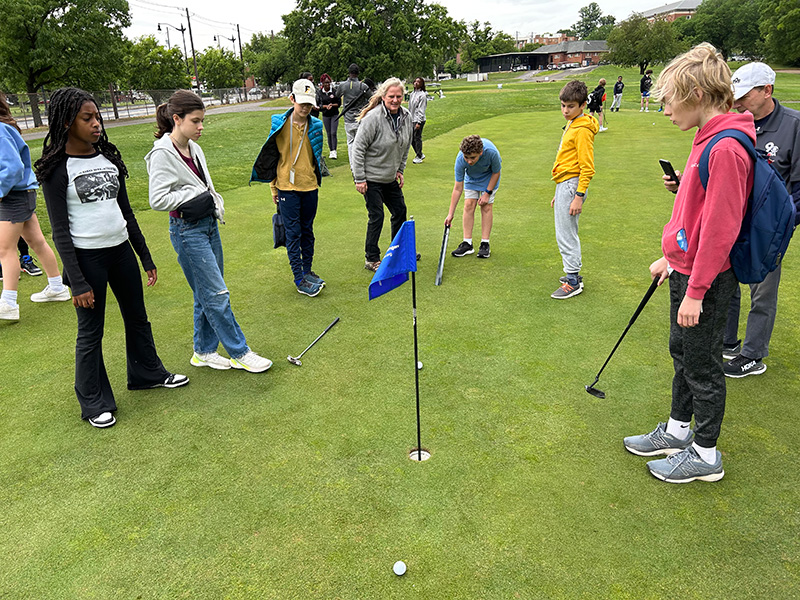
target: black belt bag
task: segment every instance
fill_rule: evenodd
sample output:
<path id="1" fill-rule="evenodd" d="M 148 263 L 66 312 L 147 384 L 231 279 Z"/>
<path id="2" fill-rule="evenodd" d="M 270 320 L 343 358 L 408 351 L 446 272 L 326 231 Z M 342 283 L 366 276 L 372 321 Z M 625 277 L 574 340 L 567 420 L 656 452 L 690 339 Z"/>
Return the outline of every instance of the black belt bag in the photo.
<path id="1" fill-rule="evenodd" d="M 180 218 L 188 221 L 195 222 L 206 217 L 213 215 L 216 207 L 213 196 L 210 191 L 205 191 L 198 196 L 182 204 L 177 210 Z"/>

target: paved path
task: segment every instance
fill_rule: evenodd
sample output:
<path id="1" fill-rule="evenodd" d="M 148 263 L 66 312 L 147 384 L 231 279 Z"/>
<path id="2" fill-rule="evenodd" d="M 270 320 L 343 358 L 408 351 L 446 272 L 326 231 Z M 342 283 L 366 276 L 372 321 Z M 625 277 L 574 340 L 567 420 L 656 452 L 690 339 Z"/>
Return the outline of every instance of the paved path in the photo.
<path id="1" fill-rule="evenodd" d="M 261 105 L 264 101 L 258 101 L 210 107 L 206 110 L 207 114 L 246 112 L 270 112 L 278 110 L 285 110 L 287 107 L 265 107 Z M 151 123 L 154 123 L 155 118 L 152 114 L 146 117 L 114 120 L 107 120 L 103 122 L 106 129 L 122 126 Z M 41 139 L 47 135 L 47 131 L 43 129 L 29 133 L 23 133 L 22 136 L 25 141 Z"/>
<path id="2" fill-rule="evenodd" d="M 561 80 L 570 75 L 580 75 L 588 73 L 594 70 L 598 65 L 593 65 L 591 66 L 561 70 L 551 74 L 545 75 L 537 75 L 538 71 L 528 71 L 518 77 L 519 80 L 527 82 L 541 82 Z"/>

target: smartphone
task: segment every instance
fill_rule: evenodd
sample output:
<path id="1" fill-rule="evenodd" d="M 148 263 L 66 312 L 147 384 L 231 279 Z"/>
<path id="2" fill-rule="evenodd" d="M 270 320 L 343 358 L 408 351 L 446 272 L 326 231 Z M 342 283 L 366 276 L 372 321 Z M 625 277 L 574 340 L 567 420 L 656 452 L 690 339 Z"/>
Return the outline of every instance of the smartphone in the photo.
<path id="1" fill-rule="evenodd" d="M 676 183 L 679 183 L 679 179 L 674 169 L 671 164 L 668 160 L 660 159 L 659 162 L 662 169 L 665 175 L 667 175 L 670 179 Z"/>

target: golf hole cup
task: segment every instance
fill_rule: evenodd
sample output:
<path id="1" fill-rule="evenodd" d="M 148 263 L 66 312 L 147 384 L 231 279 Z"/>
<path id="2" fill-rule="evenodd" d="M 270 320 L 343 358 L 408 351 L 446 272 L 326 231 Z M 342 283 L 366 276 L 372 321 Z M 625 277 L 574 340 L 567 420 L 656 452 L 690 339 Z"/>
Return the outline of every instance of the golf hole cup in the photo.
<path id="1" fill-rule="evenodd" d="M 407 570 L 406 564 L 401 560 L 394 563 L 393 567 L 393 571 L 397 576 L 401 576 L 405 574 Z"/>

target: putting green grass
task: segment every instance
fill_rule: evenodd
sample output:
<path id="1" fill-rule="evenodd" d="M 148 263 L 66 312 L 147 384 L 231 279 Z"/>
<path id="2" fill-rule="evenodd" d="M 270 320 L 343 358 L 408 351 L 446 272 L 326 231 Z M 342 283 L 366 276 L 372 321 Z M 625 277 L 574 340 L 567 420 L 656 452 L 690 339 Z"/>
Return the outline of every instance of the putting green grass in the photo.
<path id="1" fill-rule="evenodd" d="M 117 426 L 101 432 L 80 421 L 73 388 L 75 316 L 69 305 L 22 302 L 19 324 L 0 323 L 4 372 L 0 381 L 0 597 L 37 599 L 249 599 L 702 598 L 791 598 L 800 596 L 800 485 L 793 447 L 800 418 L 797 332 L 800 319 L 798 254 L 790 251 L 784 263 L 779 310 L 766 375 L 729 382 L 727 412 L 720 441 L 727 476 L 716 484 L 668 485 L 649 476 L 643 459 L 623 450 L 622 437 L 650 430 L 668 415 L 672 365 L 667 351 L 668 293 L 658 289 L 597 384 L 608 396 L 601 401 L 585 393 L 649 285 L 648 265 L 659 256 L 661 228 L 670 216 L 672 198 L 660 184 L 659 157 L 683 167 L 692 140 L 661 116 L 625 110 L 612 116 L 609 131 L 596 137 L 596 173 L 581 221 L 586 292 L 565 302 L 549 298 L 563 272 L 554 239 L 549 175 L 563 125 L 552 87 L 472 96 L 455 93 L 431 103 L 429 131 L 443 130 L 425 141 L 425 163 L 407 166 L 405 194 L 421 254 L 417 282 L 423 444 L 433 457 L 421 465 L 406 458 L 416 441 L 410 284 L 368 303 L 369 273 L 362 268 L 366 211 L 341 157 L 320 190 L 315 268 L 328 285 L 314 300 L 296 294 L 284 250 L 272 250 L 268 188 L 244 185 L 267 122 L 263 114 L 209 117 L 203 143 L 214 178 L 225 191 L 227 224 L 221 229 L 234 311 L 252 348 L 276 362 L 262 375 L 191 368 L 191 296 L 167 237 L 167 215 L 141 209 L 137 215 L 158 266 L 159 282 L 145 294 L 159 352 L 166 367 L 192 377 L 184 389 L 135 392 L 125 390 L 124 332 L 113 300 L 106 311 L 105 360 L 119 405 Z M 433 285 L 458 143 L 471 132 L 493 139 L 504 157 L 489 260 L 446 258 L 443 286 Z M 146 206 L 144 171 L 135 165 L 151 143 L 142 126 L 113 129 L 133 172 L 130 185 L 139 207 Z M 446 112 L 497 112 L 496 99 L 506 113 L 448 129 L 436 120 Z M 300 353 L 337 315 L 342 320 L 294 367 L 284 357 Z M 19 283 L 21 299 L 44 286 L 43 280 L 26 277 Z M 450 250 L 460 241 L 460 211 L 453 224 Z M 409 565 L 403 578 L 391 573 L 397 559 Z M 388 217 L 380 247 L 388 243 Z"/>

